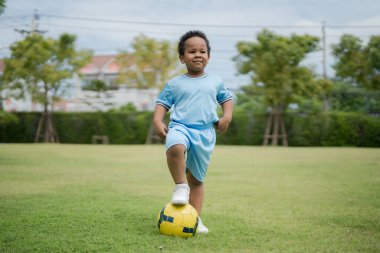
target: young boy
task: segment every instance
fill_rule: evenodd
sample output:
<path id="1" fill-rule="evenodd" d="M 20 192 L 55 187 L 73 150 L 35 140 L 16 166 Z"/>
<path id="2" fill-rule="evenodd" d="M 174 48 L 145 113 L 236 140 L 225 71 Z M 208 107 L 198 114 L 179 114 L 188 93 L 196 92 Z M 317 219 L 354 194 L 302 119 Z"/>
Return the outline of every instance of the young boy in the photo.
<path id="1" fill-rule="evenodd" d="M 183 205 L 189 203 L 197 210 L 199 216 L 198 233 L 207 233 L 208 229 L 203 224 L 200 218 L 204 196 L 204 180 L 212 152 L 214 148 L 216 139 L 214 125 L 220 133 L 225 133 L 232 119 L 233 104 L 231 92 L 225 88 L 222 79 L 217 76 L 206 73 L 205 69 L 210 57 L 210 46 L 206 35 L 200 31 L 190 31 L 181 36 L 178 46 L 179 60 L 186 65 L 187 73 L 183 75 L 175 77 L 166 84 L 156 101 L 156 106 L 153 119 L 156 132 L 162 139 L 166 140 L 166 149 L 167 163 L 172 177 L 176 185 L 172 197 L 171 203 L 175 205 Z M 169 128 L 162 122 L 165 114 L 172 107 Z M 217 113 L 218 103 L 222 107 L 223 117 L 219 119 Z"/>

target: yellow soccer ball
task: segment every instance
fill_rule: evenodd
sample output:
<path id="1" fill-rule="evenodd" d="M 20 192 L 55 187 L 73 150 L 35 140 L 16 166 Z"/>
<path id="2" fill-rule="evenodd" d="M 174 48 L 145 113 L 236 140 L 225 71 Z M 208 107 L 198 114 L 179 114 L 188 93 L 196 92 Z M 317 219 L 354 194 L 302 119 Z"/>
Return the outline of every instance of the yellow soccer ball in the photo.
<path id="1" fill-rule="evenodd" d="M 183 205 L 172 205 L 171 203 L 167 203 L 162 209 L 159 213 L 157 218 L 158 222 L 158 226 L 160 233 L 168 235 L 172 235 L 182 237 L 190 237 L 196 234 L 198 223 L 198 216 L 197 212 L 194 207 L 189 204 Z"/>

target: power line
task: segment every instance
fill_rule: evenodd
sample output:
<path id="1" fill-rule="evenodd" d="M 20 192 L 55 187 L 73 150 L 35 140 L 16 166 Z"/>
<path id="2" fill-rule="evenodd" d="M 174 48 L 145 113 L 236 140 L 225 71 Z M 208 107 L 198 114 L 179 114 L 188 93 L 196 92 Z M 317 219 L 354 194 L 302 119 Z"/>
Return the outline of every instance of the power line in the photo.
<path id="1" fill-rule="evenodd" d="M 118 29 L 114 28 L 98 27 L 85 26 L 71 25 L 52 23 L 46 23 L 40 22 L 41 25 L 57 27 L 70 28 L 86 30 L 94 30 L 106 32 L 112 32 L 133 33 L 131 34 L 141 33 L 158 34 L 167 35 L 178 36 L 178 33 L 161 31 L 150 31 L 134 30 Z M 232 37 L 236 39 L 237 38 L 253 38 L 256 36 L 253 34 L 236 34 L 228 33 L 230 34 L 214 33 L 206 33 L 210 36 L 221 37 Z M 326 34 L 330 37 L 341 37 L 341 35 L 330 34 L 326 32 Z M 359 37 L 366 38 L 370 37 L 373 35 L 355 35 Z M 10 28 L 9 27 L 9 26 L 5 27 L 0 27 L 0 29 Z M 316 36 L 321 36 L 319 35 L 313 35 Z"/>
<path id="2" fill-rule="evenodd" d="M 71 28 L 84 29 L 101 31 L 108 32 L 115 32 L 136 33 L 144 33 L 144 32 L 152 34 L 162 34 L 169 35 L 178 36 L 178 33 L 171 32 L 157 31 L 151 31 L 131 30 L 120 29 L 110 28 L 104 28 L 84 26 L 70 25 L 69 25 L 53 23 L 46 23 L 46 24 L 41 22 L 40 24 L 43 24 L 49 26 L 62 27 Z M 254 35 L 240 34 L 230 34 L 212 33 L 208 33 L 209 36 L 232 37 L 230 36 L 239 37 L 243 37 L 250 38 L 254 37 Z"/>
<path id="3" fill-rule="evenodd" d="M 224 24 L 226 25 L 218 24 L 196 24 L 174 23 L 152 22 L 129 20 L 124 20 L 104 19 L 83 17 L 63 16 L 57 15 L 41 14 L 38 16 L 42 16 L 50 18 L 72 20 L 77 20 L 97 22 L 112 23 L 118 23 L 139 24 L 143 25 L 166 26 L 187 26 L 208 27 L 231 28 L 249 28 L 253 29 L 272 28 L 282 29 L 297 28 L 320 28 L 322 25 L 264 25 L 266 24 L 258 25 L 242 25 Z M 380 25 L 336 25 L 325 25 L 326 28 L 345 29 L 355 29 L 376 28 L 380 28 Z M 29 15 L 22 15 L 20 16 L 1 17 L 0 19 L 25 19 Z M 92 27 L 87 29 L 93 29 Z"/>
<path id="4" fill-rule="evenodd" d="M 356 29 L 369 28 L 380 28 L 380 25 L 326 25 L 326 27 L 333 28 L 339 28 L 337 29 L 344 28 L 350 29 L 352 28 Z"/>
<path id="5" fill-rule="evenodd" d="M 0 26 L 0 29 L 7 29 L 12 28 L 15 26 L 13 25 L 8 25 L 6 26 Z"/>
<path id="6" fill-rule="evenodd" d="M 298 26 L 282 25 L 235 25 L 228 24 L 226 25 L 216 24 L 194 24 L 176 23 L 172 23 L 150 22 L 138 21 L 124 20 L 102 19 L 95 18 L 77 17 L 62 16 L 54 15 L 47 15 L 43 14 L 43 16 L 50 18 L 77 20 L 97 22 L 112 23 L 118 23 L 139 24 L 144 25 L 167 26 L 187 26 L 208 27 L 231 28 L 261 28 L 265 27 L 272 28 L 319 28 L 319 25 L 302 25 Z"/>
<path id="7" fill-rule="evenodd" d="M 105 19 L 82 17 L 67 16 L 53 15 L 49 15 L 43 14 L 40 16 L 44 16 L 50 18 L 62 19 L 77 20 L 97 22 L 112 23 L 116 23 L 139 24 L 143 25 L 166 26 L 191 26 L 204 27 L 235 28 L 253 28 L 257 29 L 266 28 L 281 28 L 285 29 L 294 28 L 316 28 L 320 29 L 321 25 L 244 25 L 224 24 L 226 25 L 218 24 L 196 24 L 174 23 L 152 22 L 129 20 L 123 20 Z M 355 29 L 370 28 L 380 28 L 380 25 L 325 25 L 325 27 L 332 28 L 351 28 Z"/>
<path id="8" fill-rule="evenodd" d="M 162 23 L 147 22 L 133 21 L 120 20 L 98 19 L 94 18 L 72 17 L 65 16 L 47 15 L 42 16 L 61 19 L 76 19 L 96 22 L 117 23 L 123 23 L 153 25 L 181 26 L 206 26 L 230 28 L 269 28 L 319 28 L 322 26 L 316 25 L 307 25 L 297 26 L 285 25 L 281 26 L 263 25 L 248 26 L 240 25 L 226 25 L 204 24 L 199 25 L 191 24 Z M 135 33 L 139 33 L 144 32 L 140 30 L 136 31 L 122 29 L 108 28 L 90 27 L 86 26 L 70 25 L 62 24 L 48 23 L 47 25 L 51 26 L 72 28 L 92 30 L 101 30 L 107 32 L 116 32 Z M 373 28 L 380 27 L 379 25 L 358 26 L 324 25 L 324 27 L 335 28 Z M 229 37 L 233 36 L 234 37 L 251 38 L 256 35 L 238 34 L 227 34 L 215 33 L 207 35 L 214 36 Z M 178 35 L 177 33 L 161 31 L 144 31 L 147 33 L 153 34 Z M 4 29 L 9 28 L 9 26 L 2 26 L 0 29 Z M 329 37 L 336 37 L 333 35 L 329 35 Z M 370 37 L 365 35 L 364 35 L 360 37 Z"/>
<path id="9" fill-rule="evenodd" d="M 0 17 L 0 20 L 4 20 L 15 19 L 21 19 L 30 18 L 30 15 L 26 15 L 14 16 L 8 16 L 4 15 L 3 17 Z"/>
<path id="10" fill-rule="evenodd" d="M 13 17 L 5 15 L 2 17 L 0 17 L 0 19 L 2 22 L 2 26 L 0 28 L 1 29 L 13 28 L 13 26 L 17 26 L 21 24 L 20 23 L 24 24 L 25 20 L 26 17 L 30 17 L 29 15 L 27 16 L 25 15 L 17 17 Z"/>

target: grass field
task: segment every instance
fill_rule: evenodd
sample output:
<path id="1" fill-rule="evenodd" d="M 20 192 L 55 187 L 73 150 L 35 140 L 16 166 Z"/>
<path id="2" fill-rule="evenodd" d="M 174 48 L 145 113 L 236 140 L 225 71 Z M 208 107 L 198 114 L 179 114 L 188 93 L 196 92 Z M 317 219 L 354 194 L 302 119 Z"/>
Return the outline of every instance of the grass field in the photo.
<path id="1" fill-rule="evenodd" d="M 186 239 L 160 235 L 156 225 L 156 216 L 163 205 L 169 201 L 173 186 L 166 164 L 163 146 L 47 145 L 40 144 L 18 145 L 2 144 L 0 150 L 0 252 L 309 252 L 380 252 L 380 149 L 336 148 L 278 148 L 219 146 L 215 150 L 206 181 L 206 197 L 203 212 L 203 220 L 210 230 L 209 234 Z"/>

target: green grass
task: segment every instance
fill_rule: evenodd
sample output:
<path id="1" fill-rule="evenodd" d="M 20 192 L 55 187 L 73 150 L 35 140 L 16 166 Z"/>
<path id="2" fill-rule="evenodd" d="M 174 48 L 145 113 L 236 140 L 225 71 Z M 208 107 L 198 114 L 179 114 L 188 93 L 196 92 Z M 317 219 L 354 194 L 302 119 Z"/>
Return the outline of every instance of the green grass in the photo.
<path id="1" fill-rule="evenodd" d="M 31 145 L 2 144 L 0 148 L 0 252 L 229 252 L 380 252 L 380 149 L 338 148 L 278 148 L 219 146 L 215 150 L 206 180 L 206 196 L 203 212 L 203 220 L 210 230 L 209 234 L 186 239 L 160 235 L 156 226 L 156 217 L 163 205 L 169 201 L 173 186 L 166 164 L 164 146 L 46 145 Z"/>

